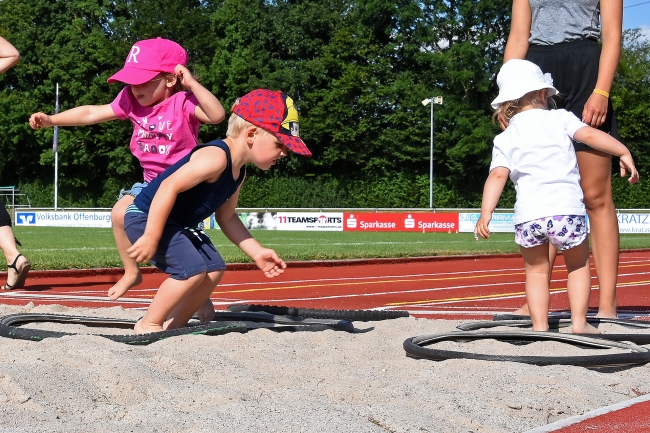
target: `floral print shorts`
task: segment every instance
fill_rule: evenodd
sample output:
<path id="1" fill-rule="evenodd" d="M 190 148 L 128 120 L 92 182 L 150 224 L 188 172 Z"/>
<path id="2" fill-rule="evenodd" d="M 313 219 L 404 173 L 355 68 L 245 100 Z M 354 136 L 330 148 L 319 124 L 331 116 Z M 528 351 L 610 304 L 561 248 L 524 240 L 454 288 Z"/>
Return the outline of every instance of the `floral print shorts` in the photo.
<path id="1" fill-rule="evenodd" d="M 550 242 L 558 251 L 566 250 L 578 246 L 584 241 L 587 236 L 587 230 L 585 216 L 567 215 L 561 215 L 560 216 L 546 217 L 515 225 L 515 242 L 519 245 L 525 248 L 529 248 Z"/>

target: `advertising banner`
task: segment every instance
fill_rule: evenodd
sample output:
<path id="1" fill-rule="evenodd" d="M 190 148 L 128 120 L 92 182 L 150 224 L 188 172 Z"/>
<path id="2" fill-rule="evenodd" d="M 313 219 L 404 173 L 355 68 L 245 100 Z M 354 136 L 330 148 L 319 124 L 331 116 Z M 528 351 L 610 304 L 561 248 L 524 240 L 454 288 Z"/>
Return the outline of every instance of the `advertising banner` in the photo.
<path id="1" fill-rule="evenodd" d="M 450 232 L 454 233 L 458 232 L 459 223 L 458 214 L 456 213 L 402 213 L 401 216 L 402 222 L 401 227 L 401 231 L 437 232 Z"/>
<path id="2" fill-rule="evenodd" d="M 276 220 L 277 222 L 277 230 L 310 231 L 343 231 L 343 212 L 277 212 Z"/>
<path id="3" fill-rule="evenodd" d="M 111 223 L 110 212 L 106 211 L 16 211 L 15 222 L 15 226 L 38 226 L 61 227 L 82 227 L 105 228 L 111 228 Z"/>
<path id="4" fill-rule="evenodd" d="M 505 233 L 514 233 L 514 213 L 494 213 L 491 221 L 488 227 L 492 233 L 502 232 Z M 473 232 L 477 221 L 480 217 L 480 213 L 459 213 L 459 232 Z"/>
<path id="5" fill-rule="evenodd" d="M 623 234 L 628 233 L 650 233 L 650 214 L 639 214 L 621 213 L 617 215 L 619 227 L 619 233 Z"/>
<path id="6" fill-rule="evenodd" d="M 349 213 L 345 212 L 343 217 L 344 219 L 343 231 L 399 231 L 401 224 L 400 213 Z"/>

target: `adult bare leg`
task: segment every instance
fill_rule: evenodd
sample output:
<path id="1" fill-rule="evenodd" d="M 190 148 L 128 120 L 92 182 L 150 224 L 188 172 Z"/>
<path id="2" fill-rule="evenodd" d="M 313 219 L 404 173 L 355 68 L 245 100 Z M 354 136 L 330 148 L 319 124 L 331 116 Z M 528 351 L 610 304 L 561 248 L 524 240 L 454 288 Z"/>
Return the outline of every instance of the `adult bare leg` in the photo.
<path id="1" fill-rule="evenodd" d="M 611 156 L 594 150 L 578 151 L 577 156 L 585 205 L 589 219 L 591 246 L 599 287 L 599 307 L 597 317 L 608 318 L 617 318 L 617 307 L 616 288 L 618 271 L 620 242 L 617 217 L 612 195 L 611 178 Z"/>
<path id="2" fill-rule="evenodd" d="M 18 270 L 22 270 L 23 274 L 20 279 L 23 281 L 29 268 L 25 266 L 29 263 L 28 259 L 21 255 L 20 254 L 17 248 L 13 231 L 11 226 L 2 226 L 0 229 L 0 247 L 8 265 L 13 263 Z M 7 283 L 4 288 L 9 289 L 22 287 L 24 283 L 20 284 L 17 284 L 19 276 L 18 272 L 12 267 L 8 266 L 7 273 Z"/>

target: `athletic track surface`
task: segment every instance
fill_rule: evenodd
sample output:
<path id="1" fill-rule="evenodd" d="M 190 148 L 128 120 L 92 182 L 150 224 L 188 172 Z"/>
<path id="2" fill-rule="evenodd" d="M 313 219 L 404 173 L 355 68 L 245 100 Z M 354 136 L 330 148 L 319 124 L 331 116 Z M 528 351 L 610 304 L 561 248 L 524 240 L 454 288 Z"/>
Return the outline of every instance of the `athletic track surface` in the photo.
<path id="1" fill-rule="evenodd" d="M 292 262 L 280 278 L 268 279 L 252 265 L 230 265 L 221 283 L 211 296 L 217 310 L 223 310 L 229 305 L 237 303 L 283 305 L 303 308 L 355 310 L 360 309 L 408 310 L 412 316 L 435 319 L 472 320 L 491 320 L 494 314 L 511 312 L 524 302 L 524 265 L 520 255 L 486 255 L 482 256 L 439 257 L 408 259 L 380 259 L 333 262 Z M 11 305 L 24 305 L 32 301 L 35 305 L 57 304 L 72 307 L 98 308 L 119 306 L 145 310 L 166 275 L 152 269 L 143 269 L 143 283 L 129 291 L 126 296 L 114 302 L 106 297 L 107 290 L 121 277 L 121 270 L 108 269 L 60 271 L 31 271 L 25 289 L 0 293 L 0 303 Z M 624 405 L 601 409 L 592 413 L 533 430 L 539 432 L 626 431 L 650 431 L 650 421 L 645 415 L 650 409 L 650 399 L 642 396 Z M 650 250 L 635 250 L 621 252 L 617 295 L 621 318 L 647 317 L 650 312 Z M 560 255 L 553 272 L 551 287 L 551 311 L 567 313 L 566 271 Z M 595 309 L 598 304 L 598 286 L 594 275 L 591 305 Z"/>

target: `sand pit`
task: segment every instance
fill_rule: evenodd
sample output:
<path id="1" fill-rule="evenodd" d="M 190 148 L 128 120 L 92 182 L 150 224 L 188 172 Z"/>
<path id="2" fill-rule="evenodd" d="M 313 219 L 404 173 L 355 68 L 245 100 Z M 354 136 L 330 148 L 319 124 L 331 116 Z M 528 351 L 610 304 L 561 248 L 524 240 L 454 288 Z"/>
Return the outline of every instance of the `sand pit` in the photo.
<path id="1" fill-rule="evenodd" d="M 353 322 L 357 331 L 277 332 L 265 328 L 217 336 L 177 336 L 145 346 L 132 346 L 89 334 L 46 339 L 39 342 L 1 338 L 3 349 L 0 355 L 0 431 L 86 432 L 92 430 L 111 432 L 336 432 L 520 432 L 650 392 L 650 366 L 641 366 L 595 370 L 571 366 L 537 366 L 517 363 L 464 360 L 431 361 L 408 358 L 401 344 L 409 337 L 451 331 L 461 322 L 408 318 L 371 322 Z M 0 316 L 17 313 L 48 313 L 138 319 L 143 311 L 114 308 L 96 310 L 55 306 L 37 307 L 30 305 L 22 307 L 0 306 Z M 568 350 L 580 354 L 586 351 L 545 342 L 519 347 L 492 340 L 472 343 L 476 350 L 540 354 Z M 34 324 L 40 328 L 84 333 L 77 325 Z M 450 348 L 460 343 L 448 342 Z"/>

